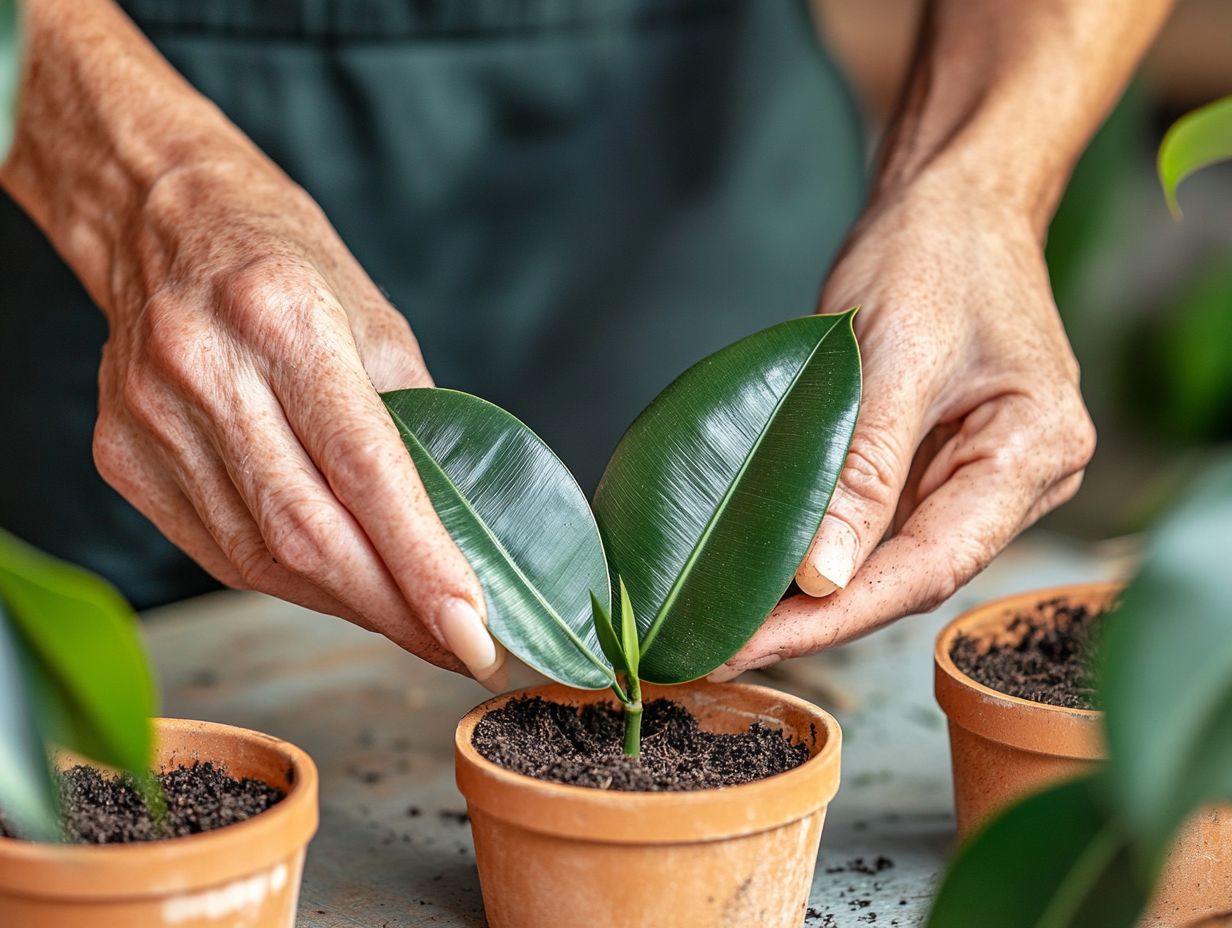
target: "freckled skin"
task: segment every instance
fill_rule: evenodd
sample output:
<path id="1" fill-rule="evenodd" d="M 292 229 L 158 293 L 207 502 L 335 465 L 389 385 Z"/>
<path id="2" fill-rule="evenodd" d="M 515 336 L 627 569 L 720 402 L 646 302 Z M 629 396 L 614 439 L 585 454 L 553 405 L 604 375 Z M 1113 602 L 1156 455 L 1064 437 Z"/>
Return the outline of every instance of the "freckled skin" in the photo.
<path id="1" fill-rule="evenodd" d="M 482 616 L 485 602 L 476 578 L 439 521 L 376 391 L 432 384 L 411 329 L 351 256 L 318 207 L 210 104 L 184 83 L 109 0 L 31 0 L 26 6 L 26 66 L 17 139 L 0 181 L 43 228 L 101 307 L 111 327 L 99 372 L 100 407 L 94 442 L 95 460 L 102 476 L 208 571 L 227 585 L 255 589 L 356 622 L 445 668 L 463 668 L 442 644 L 435 618 L 450 597 L 469 601 Z"/>
<path id="2" fill-rule="evenodd" d="M 485 611 L 479 583 L 439 522 L 376 391 L 432 383 L 412 332 L 350 255 L 314 202 L 165 62 L 110 0 L 25 0 L 20 113 L 12 152 L 0 169 L 0 183 L 41 227 L 109 319 L 94 449 L 99 472 L 172 540 L 224 583 L 257 589 L 355 622 L 444 667 L 460 671 L 435 619 L 455 597 Z M 826 647 L 940 602 L 988 561 L 1014 534 L 1075 492 L 1095 441 L 1077 386 L 1078 373 L 1052 303 L 1042 256 L 1043 231 L 1077 153 L 1107 110 L 1167 10 L 1167 0 L 934 0 L 924 20 L 921 49 L 898 120 L 890 129 L 870 204 L 828 281 L 822 307 L 865 306 L 857 321 L 865 365 L 864 406 L 830 518 L 855 554 L 840 594 L 786 601 L 730 667 L 733 671 Z"/>
<path id="3" fill-rule="evenodd" d="M 1052 299 L 1043 253 L 1046 228 L 1074 161 L 1118 94 L 1170 5 L 1162 0 L 1008 4 L 995 0 L 938 0 L 928 7 L 915 66 L 897 117 L 887 132 L 870 202 L 826 282 L 820 307 L 831 312 L 861 303 L 855 324 L 863 358 L 864 398 L 851 450 L 823 528 L 796 578 L 804 591 L 834 590 L 821 567 L 835 567 L 845 588 L 823 596 L 796 595 L 780 604 L 748 645 L 718 672 L 721 678 L 843 643 L 906 615 L 932 610 L 981 570 L 1015 535 L 1076 493 L 1096 441 L 1079 389 L 1079 372 Z M 825 540 L 848 540 L 853 532 L 857 551 L 854 565 L 816 553 Z"/>

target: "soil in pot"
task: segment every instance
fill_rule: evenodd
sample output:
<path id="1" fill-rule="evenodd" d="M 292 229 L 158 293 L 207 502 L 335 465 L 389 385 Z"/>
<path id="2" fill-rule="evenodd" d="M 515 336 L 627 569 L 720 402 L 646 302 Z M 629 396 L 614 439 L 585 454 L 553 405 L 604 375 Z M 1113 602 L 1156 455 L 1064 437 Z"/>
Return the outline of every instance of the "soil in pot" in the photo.
<path id="1" fill-rule="evenodd" d="M 957 635 L 951 649 L 951 657 L 958 669 L 981 684 L 1004 694 L 1044 704 L 1077 709 L 1098 709 L 1091 663 L 1103 612 L 1060 600 L 1041 602 L 1032 612 L 1016 616 L 1009 624 L 1004 635 L 993 641 L 977 639 L 964 634 Z"/>
<path id="2" fill-rule="evenodd" d="M 282 791 L 254 778 L 235 779 L 209 761 L 162 771 L 157 778 L 167 805 L 162 821 L 156 821 L 130 778 L 106 774 L 93 767 L 78 765 L 58 773 L 63 839 L 67 843 L 104 844 L 144 842 L 206 832 L 249 819 L 279 803 L 285 795 Z M 22 837 L 12 831 L 0 813 L 0 837 Z"/>
<path id="3" fill-rule="evenodd" d="M 795 742 L 777 730 L 754 722 L 744 733 L 726 734 L 703 731 L 688 708 L 667 698 L 646 702 L 642 724 L 642 757 L 631 759 L 622 754 L 624 715 L 620 707 L 603 702 L 577 707 L 535 697 L 520 697 L 486 714 L 475 727 L 471 744 L 485 758 L 508 769 L 538 779 L 591 788 L 630 791 L 688 791 L 749 783 L 798 767 L 810 758 L 808 747 Z"/>

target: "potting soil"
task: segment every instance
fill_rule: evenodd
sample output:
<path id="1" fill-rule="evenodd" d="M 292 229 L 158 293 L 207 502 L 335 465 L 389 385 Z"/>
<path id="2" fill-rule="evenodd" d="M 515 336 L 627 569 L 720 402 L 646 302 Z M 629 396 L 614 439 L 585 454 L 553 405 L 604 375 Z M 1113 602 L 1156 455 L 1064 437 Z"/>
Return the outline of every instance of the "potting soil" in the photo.
<path id="1" fill-rule="evenodd" d="M 797 767 L 811 756 L 806 745 L 794 742 L 777 730 L 755 723 L 740 734 L 720 734 L 702 730 L 693 714 L 681 704 L 661 698 L 645 703 L 642 725 L 642 754 L 637 760 L 623 755 L 624 712 L 617 706 L 599 703 L 579 708 L 534 697 L 521 697 L 485 715 L 475 728 L 471 741 L 478 752 L 492 762 L 537 779 L 600 789 L 632 791 L 685 791 L 735 785 L 762 779 Z"/>
<path id="2" fill-rule="evenodd" d="M 1007 634 L 999 640 L 991 642 L 961 634 L 956 637 L 951 650 L 951 657 L 958 669 L 980 683 L 1007 695 L 1056 706 L 1083 709 L 1097 709 L 1091 661 L 1102 613 L 1058 600 L 1040 602 L 1032 613 L 1015 617 L 1007 627 Z"/>
<path id="3" fill-rule="evenodd" d="M 63 840 L 70 843 L 101 844 L 142 842 L 184 836 L 213 830 L 248 819 L 272 807 L 285 797 L 282 791 L 261 781 L 249 778 L 234 779 L 209 761 L 164 771 L 157 778 L 165 798 L 166 813 L 157 823 L 130 778 L 106 775 L 93 767 L 77 765 L 57 775 L 62 817 Z M 20 837 L 7 824 L 0 814 L 0 837 Z"/>

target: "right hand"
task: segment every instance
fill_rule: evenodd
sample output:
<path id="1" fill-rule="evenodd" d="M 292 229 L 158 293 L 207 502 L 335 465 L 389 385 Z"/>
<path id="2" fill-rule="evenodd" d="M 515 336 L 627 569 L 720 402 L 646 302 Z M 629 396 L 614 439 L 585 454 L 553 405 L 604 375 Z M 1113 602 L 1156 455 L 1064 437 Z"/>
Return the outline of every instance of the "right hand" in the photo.
<path id="1" fill-rule="evenodd" d="M 111 327 L 100 370 L 100 410 L 94 441 L 95 460 L 102 476 L 180 548 L 227 586 L 255 589 L 374 630 L 436 665 L 492 680 L 505 656 L 486 631 L 484 594 L 470 567 L 441 524 L 377 391 L 432 385 L 412 331 L 346 249 L 316 204 L 267 160 L 254 156 L 175 169 L 159 179 L 130 222 L 126 244 L 114 255 L 105 309 Z"/>

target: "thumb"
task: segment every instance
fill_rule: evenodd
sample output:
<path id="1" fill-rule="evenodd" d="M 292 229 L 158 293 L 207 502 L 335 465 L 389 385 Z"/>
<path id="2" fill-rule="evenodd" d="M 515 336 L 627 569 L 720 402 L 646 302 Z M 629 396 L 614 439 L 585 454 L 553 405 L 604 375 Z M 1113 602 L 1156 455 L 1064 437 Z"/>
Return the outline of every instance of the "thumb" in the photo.
<path id="1" fill-rule="evenodd" d="M 900 384 L 870 377 L 865 384 L 865 399 L 845 462 L 827 512 L 795 578 L 801 590 L 812 597 L 823 597 L 845 587 L 890 528 L 901 493 L 909 475 L 912 458 L 919 441 L 921 415 Z"/>

